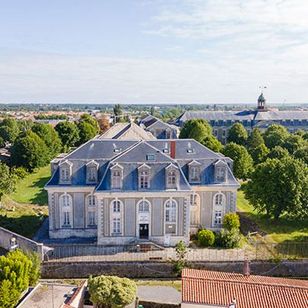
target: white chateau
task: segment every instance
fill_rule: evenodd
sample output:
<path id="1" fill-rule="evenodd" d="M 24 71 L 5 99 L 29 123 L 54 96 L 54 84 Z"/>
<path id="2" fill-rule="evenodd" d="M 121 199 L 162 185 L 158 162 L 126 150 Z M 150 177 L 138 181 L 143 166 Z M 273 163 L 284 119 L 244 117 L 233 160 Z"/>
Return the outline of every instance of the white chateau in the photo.
<path id="1" fill-rule="evenodd" d="M 226 213 L 236 211 L 236 195 L 239 185 L 232 173 L 232 160 L 210 150 L 194 140 L 186 139 L 157 139 L 147 133 L 137 125 L 131 123 L 111 128 L 113 132 L 91 140 L 65 156 L 56 159 L 51 162 L 52 176 L 45 188 L 48 192 L 49 214 L 49 235 L 50 239 L 83 238 L 95 238 L 98 245 L 122 245 L 142 241 L 149 241 L 166 246 L 173 246 L 180 240 L 189 241 L 189 236 L 201 227 L 216 230 L 221 228 L 223 218 Z"/>

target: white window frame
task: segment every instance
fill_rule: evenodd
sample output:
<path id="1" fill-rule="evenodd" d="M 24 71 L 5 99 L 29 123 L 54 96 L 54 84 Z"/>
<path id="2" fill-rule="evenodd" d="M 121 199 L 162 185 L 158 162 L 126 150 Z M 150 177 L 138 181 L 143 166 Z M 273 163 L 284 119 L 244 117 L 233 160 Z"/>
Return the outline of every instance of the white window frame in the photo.
<path id="1" fill-rule="evenodd" d="M 220 191 L 213 196 L 213 212 L 212 223 L 213 227 L 221 227 L 225 211 L 226 205 L 226 195 Z M 217 223 L 217 213 L 221 213 L 220 218 L 220 223 Z"/>
<path id="2" fill-rule="evenodd" d="M 138 173 L 139 183 L 139 189 L 149 189 L 150 187 L 150 170 L 145 168 L 141 168 Z"/>
<path id="3" fill-rule="evenodd" d="M 60 220 L 61 228 L 72 228 L 73 226 L 73 200 L 71 195 L 66 193 L 63 194 L 59 196 L 60 214 Z"/>
<path id="4" fill-rule="evenodd" d="M 96 196 L 92 194 L 86 196 L 86 223 L 87 227 L 97 227 L 97 206 L 98 202 Z M 94 216 L 94 217 L 92 216 L 93 214 Z"/>
<path id="5" fill-rule="evenodd" d="M 124 205 L 122 201 L 116 198 L 110 202 L 110 235 L 113 236 L 122 236 L 123 234 L 123 225 L 124 219 L 123 215 L 124 209 Z M 120 227 L 120 232 L 114 232 L 114 225 L 115 221 Z M 117 231 L 119 231 L 118 228 Z"/>
<path id="6" fill-rule="evenodd" d="M 123 171 L 120 167 L 111 169 L 111 188 L 114 189 L 122 189 L 123 185 Z"/>
<path id="7" fill-rule="evenodd" d="M 166 224 L 171 224 L 175 225 L 175 233 L 167 233 L 168 234 L 176 236 L 177 235 L 178 221 L 178 203 L 175 199 L 171 198 L 170 198 L 164 202 L 164 234 L 166 234 L 166 228 Z M 168 214 L 169 218 L 167 221 L 167 211 L 169 210 L 167 206 L 169 203 L 173 204 L 176 206 L 169 209 L 174 211 L 171 215 L 170 213 Z M 175 219 L 170 221 L 170 217 L 174 217 Z"/>

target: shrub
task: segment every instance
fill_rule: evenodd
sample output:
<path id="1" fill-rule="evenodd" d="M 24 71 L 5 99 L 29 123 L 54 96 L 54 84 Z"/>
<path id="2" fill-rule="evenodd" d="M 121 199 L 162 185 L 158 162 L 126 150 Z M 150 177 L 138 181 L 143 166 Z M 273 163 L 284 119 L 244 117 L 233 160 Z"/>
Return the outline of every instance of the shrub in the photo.
<path id="1" fill-rule="evenodd" d="M 240 223 L 239 216 L 235 213 L 229 213 L 225 215 L 223 219 L 223 228 L 230 231 L 236 229 L 237 231 L 240 227 Z"/>
<path id="2" fill-rule="evenodd" d="M 88 283 L 91 302 L 99 307 L 103 306 L 106 307 L 123 307 L 130 304 L 135 300 L 136 296 L 137 287 L 135 282 L 127 278 L 122 278 L 114 276 L 106 276 L 103 275 L 95 277 L 90 277 Z"/>
<path id="3" fill-rule="evenodd" d="M 26 177 L 28 174 L 27 170 L 23 167 L 16 167 L 18 168 L 14 168 L 13 171 L 15 175 L 16 175 L 18 179 L 22 179 Z"/>
<path id="4" fill-rule="evenodd" d="M 180 240 L 176 245 L 175 248 L 177 259 L 172 263 L 174 263 L 173 268 L 174 273 L 175 273 L 179 276 L 180 276 L 182 271 L 187 265 L 186 257 L 187 253 L 187 247 L 184 241 Z"/>
<path id="5" fill-rule="evenodd" d="M 210 230 L 203 229 L 198 232 L 198 241 L 199 245 L 204 247 L 213 246 L 213 245 L 215 241 L 215 237 L 214 233 Z"/>
<path id="6" fill-rule="evenodd" d="M 219 247 L 231 249 L 229 248 L 236 248 L 240 246 L 241 235 L 238 229 L 229 230 L 225 229 L 222 229 L 216 236 L 216 245 Z"/>

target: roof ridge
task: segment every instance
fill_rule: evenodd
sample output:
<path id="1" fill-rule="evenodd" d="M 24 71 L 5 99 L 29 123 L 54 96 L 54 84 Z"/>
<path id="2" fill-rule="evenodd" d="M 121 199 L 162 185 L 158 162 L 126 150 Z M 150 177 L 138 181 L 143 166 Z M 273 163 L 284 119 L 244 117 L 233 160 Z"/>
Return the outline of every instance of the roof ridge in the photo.
<path id="1" fill-rule="evenodd" d="M 220 278 L 216 278 L 210 277 L 212 278 L 198 277 L 182 277 L 182 279 L 187 280 L 195 280 L 213 282 L 223 282 L 240 284 L 244 283 L 252 285 L 260 285 L 268 287 L 283 287 L 290 288 L 303 289 L 307 289 L 308 291 L 308 286 L 303 286 L 286 284 L 282 284 L 273 282 L 269 282 L 267 283 L 264 281 L 260 282 L 256 281 L 252 281 L 238 280 L 226 278 L 227 279 Z M 277 278 L 275 277 L 261 276 L 253 275 L 254 277 L 258 277 Z M 247 276 L 248 279 L 251 276 Z M 247 277 L 245 276 L 243 275 L 243 277 Z"/>

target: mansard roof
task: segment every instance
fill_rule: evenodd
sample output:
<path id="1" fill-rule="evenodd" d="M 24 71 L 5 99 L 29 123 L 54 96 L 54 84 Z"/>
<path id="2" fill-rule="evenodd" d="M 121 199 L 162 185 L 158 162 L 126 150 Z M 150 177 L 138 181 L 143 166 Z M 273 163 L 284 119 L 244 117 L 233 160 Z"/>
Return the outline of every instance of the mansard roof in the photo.
<path id="1" fill-rule="evenodd" d="M 101 139 L 92 139 L 63 158 L 60 163 L 69 160 L 72 164 L 72 175 L 71 186 L 87 186 L 86 179 L 86 167 L 88 163 L 94 160 L 98 165 L 98 178 L 101 182 L 97 186 L 97 190 L 106 190 L 110 189 L 110 170 L 114 164 L 119 164 L 123 169 L 123 177 L 124 181 L 123 190 L 137 190 L 137 180 L 138 167 L 145 164 L 151 167 L 151 190 L 165 190 L 165 169 L 171 164 L 179 168 L 180 174 L 178 190 L 187 190 L 191 189 L 190 185 L 187 181 L 189 164 L 193 161 L 200 164 L 201 174 L 201 185 L 208 185 L 239 186 L 239 185 L 228 166 L 228 171 L 227 182 L 223 184 L 216 184 L 214 180 L 214 163 L 220 160 L 229 163 L 233 161 L 219 153 L 214 152 L 192 139 L 156 140 L 147 141 L 125 140 Z M 59 184 L 59 170 L 57 169 L 46 186 L 67 186 Z M 171 145 L 173 149 L 171 152 Z"/>

